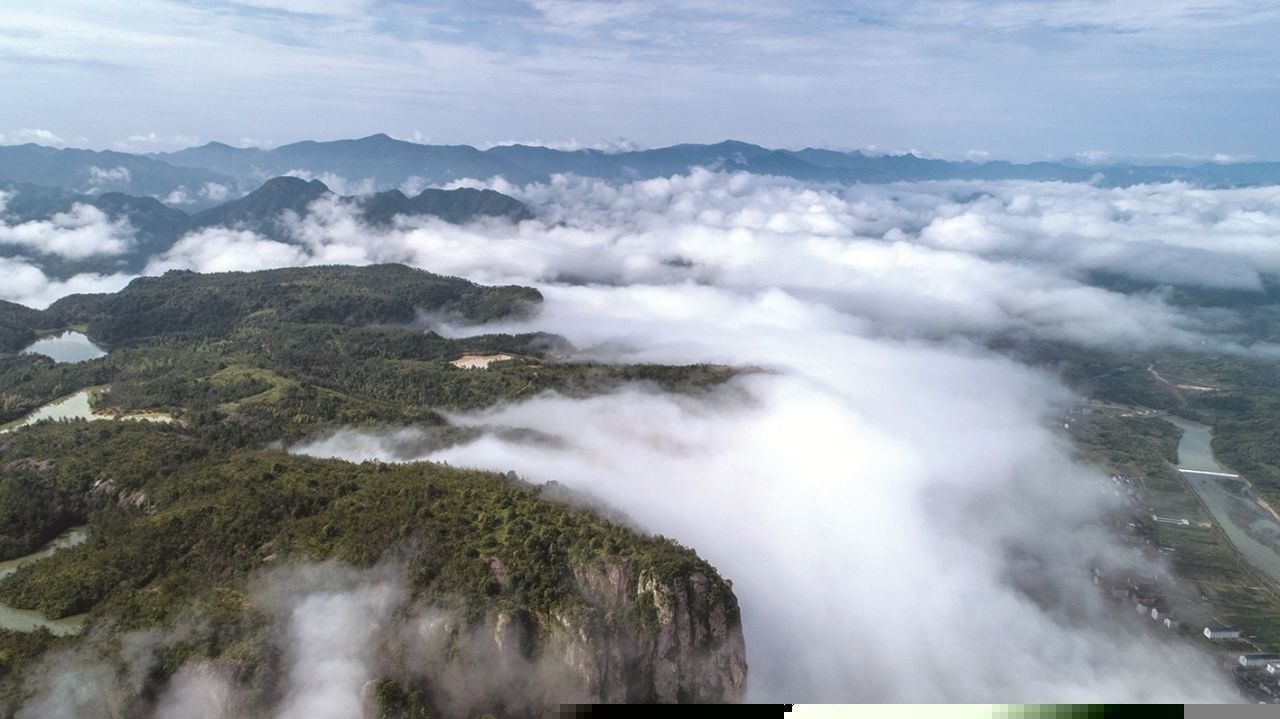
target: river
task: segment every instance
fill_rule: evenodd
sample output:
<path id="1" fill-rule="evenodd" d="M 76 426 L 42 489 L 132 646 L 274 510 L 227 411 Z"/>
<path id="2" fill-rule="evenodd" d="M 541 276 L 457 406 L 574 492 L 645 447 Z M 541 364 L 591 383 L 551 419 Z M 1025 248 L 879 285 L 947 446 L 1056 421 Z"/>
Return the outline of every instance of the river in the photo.
<path id="1" fill-rule="evenodd" d="M 53 620 L 47 619 L 39 612 L 20 609 L 0 603 L 0 628 L 26 632 L 32 631 L 42 627 L 57 635 L 67 635 L 79 633 L 84 625 L 86 615 L 75 615 Z M 85 541 L 87 534 L 83 526 L 69 530 L 32 553 L 0 563 L 0 581 L 14 573 L 21 566 L 47 558 L 59 550 L 72 547 Z"/>
<path id="2" fill-rule="evenodd" d="M 1245 560 L 1259 572 L 1274 582 L 1280 583 L 1280 521 L 1258 502 L 1249 486 L 1241 479 L 1183 472 L 1183 476 L 1207 507 L 1215 522 L 1222 528 L 1228 539 Z M 1167 419 L 1184 431 L 1178 446 L 1178 469 L 1232 474 L 1231 470 L 1221 465 L 1213 454 L 1211 447 L 1212 431 L 1208 426 L 1170 415 Z"/>

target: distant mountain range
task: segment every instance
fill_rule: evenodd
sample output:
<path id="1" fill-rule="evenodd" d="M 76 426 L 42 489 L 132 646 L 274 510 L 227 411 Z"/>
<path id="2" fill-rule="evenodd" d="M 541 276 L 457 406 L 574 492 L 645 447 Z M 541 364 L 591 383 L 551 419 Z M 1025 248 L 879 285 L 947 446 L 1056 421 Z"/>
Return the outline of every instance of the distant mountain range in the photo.
<path id="1" fill-rule="evenodd" d="M 483 150 L 464 145 L 423 145 L 380 134 L 358 139 L 322 142 L 304 141 L 271 149 L 239 148 L 216 142 L 174 152 L 148 155 L 45 147 L 32 144 L 0 147 L 0 181 L 35 184 L 89 194 L 114 191 L 153 197 L 175 207 L 200 211 L 253 189 L 269 178 L 286 175 L 325 179 L 330 176 L 380 190 L 436 186 L 467 178 L 483 180 L 500 176 L 515 184 L 546 180 L 557 172 L 610 180 L 640 179 L 683 174 L 695 167 L 788 177 L 808 181 L 857 183 L 960 179 L 1092 182 L 1109 187 L 1179 180 L 1208 188 L 1280 183 L 1280 162 L 1204 164 L 1189 167 L 1122 164 L 1087 166 L 1073 162 L 958 162 L 905 155 L 875 155 L 819 149 L 779 150 L 733 140 L 714 144 L 685 144 L 662 148 L 615 153 L 592 150 L 561 150 L 525 145 L 506 145 Z"/>
<path id="2" fill-rule="evenodd" d="M 173 165 L 154 158 L 122 152 L 75 149 L 60 149 L 31 144 L 0 146 L 0 181 L 18 182 L 96 194 L 109 191 L 122 191 L 164 199 L 182 188 L 188 188 L 192 195 L 206 190 L 207 185 L 232 188 L 237 184 L 233 178 L 196 167 Z"/>
<path id="3" fill-rule="evenodd" d="M 499 175 L 516 184 L 545 180 L 555 173 L 566 173 L 611 180 L 641 179 L 683 174 L 695 167 L 788 177 L 807 181 L 883 183 L 887 182 L 958 179 L 1000 180 L 1017 179 L 1098 183 L 1117 186 L 1178 180 L 1214 187 L 1280 182 L 1280 163 L 1204 164 L 1192 167 L 1119 164 L 1091 166 L 1070 162 L 1039 162 L 1020 164 L 1003 161 L 963 162 L 921 158 L 914 155 L 874 155 L 818 149 L 780 150 L 732 140 L 714 144 L 683 144 L 663 148 L 615 153 L 587 149 L 570 151 L 523 145 L 498 146 L 482 151 L 470 146 L 425 145 L 399 140 L 380 134 L 359 139 L 328 142 L 299 142 L 270 150 L 233 148 L 220 142 L 151 157 L 174 166 L 217 173 L 239 179 L 291 173 L 332 174 L 351 180 L 371 180 L 377 188 L 394 187 L 413 179 L 428 184 L 441 184 L 464 178 L 486 179 Z"/>
<path id="4" fill-rule="evenodd" d="M 263 236 L 285 242 L 295 241 L 282 219 L 290 211 L 303 216 L 313 202 L 327 196 L 337 197 L 323 182 L 292 177 L 276 177 L 245 196 L 193 214 L 169 207 L 154 197 L 139 197 L 112 191 L 94 195 L 23 183 L 0 183 L 0 191 L 5 197 L 0 216 L 8 224 L 48 220 L 61 213 L 70 213 L 77 204 L 89 205 L 102 211 L 112 221 L 127 220 L 134 232 L 132 246 L 126 254 L 70 259 L 44 253 L 24 245 L 0 243 L 0 256 L 37 256 L 48 275 L 67 276 L 81 272 L 139 272 L 150 258 L 165 251 L 187 233 L 211 227 L 251 230 Z M 461 188 L 452 190 L 428 189 L 411 197 L 395 189 L 364 196 L 338 198 L 358 206 L 364 222 L 374 227 L 391 225 L 397 216 L 433 216 L 455 224 L 487 217 L 503 218 L 515 222 L 533 217 L 522 202 L 496 191 Z"/>

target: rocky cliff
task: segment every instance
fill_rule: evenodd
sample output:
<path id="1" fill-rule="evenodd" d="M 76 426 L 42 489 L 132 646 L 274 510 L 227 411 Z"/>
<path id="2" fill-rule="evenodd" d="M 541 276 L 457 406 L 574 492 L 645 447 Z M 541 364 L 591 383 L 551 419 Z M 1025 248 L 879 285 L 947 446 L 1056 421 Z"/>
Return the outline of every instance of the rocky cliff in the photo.
<path id="1" fill-rule="evenodd" d="M 373 717 L 445 716 L 539 716 L 563 703 L 709 703 L 742 701 L 748 672 L 737 602 L 727 582 L 710 570 L 663 572 L 634 559 L 604 558 L 576 567 L 573 574 L 581 600 L 544 613 L 517 609 L 490 610 L 477 617 L 474 608 L 443 609 L 434 604 L 410 610 L 410 618 L 394 635 L 386 651 L 388 672 L 365 685 L 366 713 Z"/>
<path id="2" fill-rule="evenodd" d="M 725 580 L 701 571 L 661 578 L 653 569 L 637 570 L 632 561 L 607 559 L 575 571 L 577 585 L 591 609 L 575 621 L 557 616 L 562 631 L 571 634 L 576 627 L 579 648 L 585 635 L 605 647 L 606 662 L 584 661 L 575 667 L 589 682 L 600 702 L 736 702 L 742 700 L 746 684 L 745 647 L 737 602 Z M 570 652 L 575 658 L 583 652 Z"/>

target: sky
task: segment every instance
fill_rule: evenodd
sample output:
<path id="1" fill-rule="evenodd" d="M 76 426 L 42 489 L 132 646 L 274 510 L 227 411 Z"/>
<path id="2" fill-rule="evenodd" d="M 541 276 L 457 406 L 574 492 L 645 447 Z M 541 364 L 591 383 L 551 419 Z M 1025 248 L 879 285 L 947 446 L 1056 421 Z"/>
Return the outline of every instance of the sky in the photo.
<path id="1" fill-rule="evenodd" d="M 962 0 L 831 2 L 812 0 L 721 1 L 409 0 L 6 0 L 0 29 L 0 140 L 152 152 L 217 140 L 239 145 L 276 145 L 303 139 L 337 139 L 381 132 L 421 142 L 482 145 L 518 141 L 577 147 L 657 146 L 734 138 L 776 147 L 813 146 L 975 158 L 1182 161 L 1280 158 L 1280 142 L 1268 122 L 1280 108 L 1280 59 L 1271 44 L 1280 31 L 1280 5 L 1252 0 L 1168 0 L 1164 2 Z"/>

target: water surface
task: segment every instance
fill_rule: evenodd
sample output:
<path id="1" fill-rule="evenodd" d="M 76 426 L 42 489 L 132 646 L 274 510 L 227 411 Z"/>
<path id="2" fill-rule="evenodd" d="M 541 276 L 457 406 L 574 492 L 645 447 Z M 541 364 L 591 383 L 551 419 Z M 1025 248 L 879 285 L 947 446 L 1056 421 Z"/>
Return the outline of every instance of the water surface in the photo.
<path id="1" fill-rule="evenodd" d="M 93 415 L 90 404 L 90 390 L 83 390 L 45 405 L 29 414 L 24 418 L 4 427 L 1 431 L 10 431 L 17 428 L 34 424 L 43 420 L 100 419 L 104 417 Z"/>
<path id="2" fill-rule="evenodd" d="M 136 412 L 119 415 L 108 413 L 94 413 L 90 404 L 92 392 L 104 389 L 100 387 L 83 390 L 45 405 L 32 412 L 25 417 L 0 427 L 0 433 L 7 432 L 45 420 L 109 420 L 116 419 L 159 422 L 175 422 L 173 416 L 160 412 Z"/>
<path id="3" fill-rule="evenodd" d="M 68 331 L 60 334 L 43 338 L 38 340 L 22 350 L 23 353 L 40 354 L 47 356 L 59 363 L 73 363 L 87 361 L 107 355 L 106 351 L 92 342 L 87 336 L 80 332 Z"/>
<path id="4" fill-rule="evenodd" d="M 25 632 L 33 631 L 39 628 L 44 628 L 56 635 L 62 636 L 78 633 L 83 627 L 87 615 L 82 614 L 51 620 L 36 611 L 19 609 L 0 602 L 0 628 Z M 32 553 L 0 563 L 0 581 L 12 575 L 19 567 L 45 559 L 60 550 L 72 547 L 85 541 L 88 535 L 83 526 L 69 530 Z"/>

